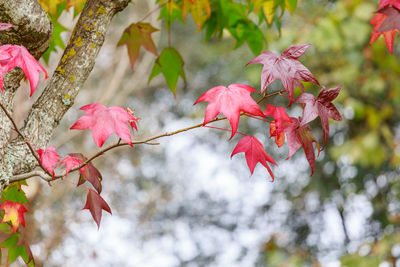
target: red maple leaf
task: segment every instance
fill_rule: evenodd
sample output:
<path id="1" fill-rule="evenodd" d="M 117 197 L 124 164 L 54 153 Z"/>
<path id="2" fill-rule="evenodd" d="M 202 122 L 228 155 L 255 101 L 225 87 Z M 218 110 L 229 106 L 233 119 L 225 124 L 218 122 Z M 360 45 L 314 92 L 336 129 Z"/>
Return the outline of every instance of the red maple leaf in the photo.
<path id="1" fill-rule="evenodd" d="M 385 42 L 388 49 L 391 54 L 393 53 L 393 46 L 396 32 L 398 32 L 400 28 L 400 20 L 399 22 L 400 17 L 399 10 L 393 7 L 387 7 L 379 10 L 371 20 L 370 22 L 373 26 L 373 31 L 371 35 L 370 42 L 368 43 L 372 44 L 374 42 L 382 35 L 384 36 Z"/>
<path id="2" fill-rule="evenodd" d="M 45 168 L 48 172 L 50 172 L 53 176 L 54 178 L 54 170 L 61 157 L 60 156 L 55 150 L 57 149 L 54 147 L 49 147 L 44 150 L 42 149 L 36 150 L 40 158 L 41 163 Z"/>
<path id="3" fill-rule="evenodd" d="M 328 118 L 331 118 L 337 121 L 341 121 L 342 117 L 336 107 L 331 103 L 338 95 L 341 89 L 341 86 L 327 90 L 323 86 L 322 88 L 317 98 L 316 98 L 311 94 L 307 93 L 303 93 L 295 99 L 295 102 L 300 103 L 306 104 L 303 112 L 302 125 L 306 124 L 312 121 L 319 116 L 320 117 L 323 130 L 323 138 L 324 144 L 322 149 L 324 148 L 329 137 L 329 123 Z"/>
<path id="4" fill-rule="evenodd" d="M 90 212 L 92 216 L 99 228 L 102 215 L 102 210 L 104 210 L 112 214 L 111 210 L 107 203 L 106 202 L 98 193 L 91 189 L 88 189 L 87 198 L 86 204 L 85 205 L 83 209 L 89 209 Z"/>
<path id="5" fill-rule="evenodd" d="M 36 60 L 28 51 L 25 47 L 17 45 L 4 45 L 0 47 L 0 86 L 3 92 L 4 91 L 3 82 L 3 74 L 8 72 L 15 67 L 20 67 L 23 71 L 26 77 L 29 81 L 31 90 L 30 97 L 34 92 L 39 80 L 39 76 L 40 71 L 44 72 L 47 79 L 48 75 L 46 71 Z"/>
<path id="6" fill-rule="evenodd" d="M 16 231 L 20 223 L 24 226 L 25 226 L 24 214 L 27 210 L 23 204 L 16 202 L 14 202 L 7 200 L 0 205 L 0 209 L 3 209 L 5 212 L 4 216 L 1 222 L 5 222 L 10 221 L 12 225 L 12 233 L 16 232 Z"/>
<path id="7" fill-rule="evenodd" d="M 205 92 L 194 104 L 205 101 L 209 102 L 205 114 L 203 125 L 206 124 L 216 117 L 219 113 L 223 113 L 229 121 L 232 128 L 232 134 L 230 139 L 236 134 L 241 111 L 258 116 L 263 116 L 263 114 L 257 103 L 251 98 L 250 93 L 257 91 L 250 86 L 241 84 L 232 84 L 227 87 L 221 86 L 214 87 Z"/>
<path id="8" fill-rule="evenodd" d="M 152 24 L 140 22 L 138 23 L 134 23 L 127 27 L 122 35 L 122 36 L 117 45 L 120 46 L 126 44 L 131 65 L 132 70 L 139 54 L 140 47 L 143 46 L 147 50 L 152 53 L 156 56 L 158 56 L 157 50 L 155 45 L 151 37 L 151 34 L 159 30 L 155 28 L 151 25 Z"/>
<path id="9" fill-rule="evenodd" d="M 302 44 L 304 45 L 291 46 L 286 49 L 279 57 L 273 53 L 264 51 L 258 56 L 246 64 L 260 63 L 264 65 L 261 76 L 261 93 L 265 91 L 268 85 L 272 83 L 275 79 L 280 79 L 288 95 L 290 101 L 289 105 L 291 105 L 293 98 L 293 89 L 299 85 L 299 81 L 312 82 L 319 84 L 318 82 L 309 70 L 297 60 L 306 50 L 312 44 Z"/>
<path id="10" fill-rule="evenodd" d="M 128 123 L 136 129 L 136 125 L 135 123 L 138 119 L 131 114 L 124 108 L 115 106 L 108 108 L 101 104 L 97 103 L 93 103 L 85 106 L 80 109 L 86 111 L 86 114 L 76 121 L 74 125 L 69 129 L 90 129 L 92 132 L 93 138 L 97 146 L 101 147 L 104 143 L 107 138 L 113 133 L 117 134 L 120 138 L 132 146 L 131 136 L 129 128 L 127 124 Z"/>
<path id="11" fill-rule="evenodd" d="M 319 155 L 320 150 L 319 144 L 316 140 L 312 134 L 311 129 L 308 124 L 301 124 L 301 118 L 298 119 L 291 117 L 292 123 L 284 128 L 284 132 L 286 133 L 289 150 L 288 160 L 301 146 L 305 153 L 307 159 L 310 165 L 312 171 L 311 176 L 312 176 L 314 172 L 315 160 L 315 155 L 314 151 L 313 142 L 315 142 L 317 146 Z"/>
<path id="12" fill-rule="evenodd" d="M 102 184 L 101 186 L 102 176 L 100 172 L 99 172 L 97 168 L 95 168 L 91 161 L 84 167 L 85 169 L 83 172 L 80 170 L 81 175 L 77 185 L 78 186 L 82 184 L 86 181 L 89 181 L 97 191 L 100 194 L 102 190 Z M 79 160 L 82 162 L 84 162 L 88 160 L 83 154 L 79 153 L 69 153 L 70 156 Z"/>
<path id="13" fill-rule="evenodd" d="M 244 136 L 238 143 L 231 154 L 231 158 L 236 154 L 241 152 L 245 152 L 246 161 L 252 175 L 257 164 L 257 163 L 261 163 L 267 169 L 271 176 L 274 181 L 274 176 L 270 168 L 267 164 L 267 162 L 277 165 L 273 158 L 266 153 L 262 144 L 258 139 L 253 136 Z"/>
<path id="14" fill-rule="evenodd" d="M 378 9 L 380 9 L 388 6 L 391 5 L 397 8 L 398 9 L 400 9 L 400 1 L 398 0 L 381 0 L 380 4 Z"/>
<path id="15" fill-rule="evenodd" d="M 285 108 L 281 107 L 276 107 L 272 105 L 268 104 L 266 104 L 268 108 L 264 111 L 264 115 L 269 116 L 273 116 L 274 120 L 275 134 L 277 136 L 281 136 L 281 133 L 283 129 L 285 122 L 291 122 L 291 120 L 286 112 Z"/>

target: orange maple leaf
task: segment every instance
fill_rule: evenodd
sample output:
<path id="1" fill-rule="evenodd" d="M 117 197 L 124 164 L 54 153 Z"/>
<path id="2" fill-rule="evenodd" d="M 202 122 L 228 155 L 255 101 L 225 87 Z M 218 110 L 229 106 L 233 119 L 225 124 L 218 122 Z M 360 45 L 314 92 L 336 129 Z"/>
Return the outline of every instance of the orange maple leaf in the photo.
<path id="1" fill-rule="evenodd" d="M 27 210 L 23 204 L 6 200 L 7 201 L 3 202 L 0 206 L 0 209 L 3 209 L 5 212 L 3 219 L 1 223 L 10 221 L 12 225 L 12 233 L 16 232 L 16 231 L 20 223 L 24 226 L 25 226 L 24 214 Z"/>

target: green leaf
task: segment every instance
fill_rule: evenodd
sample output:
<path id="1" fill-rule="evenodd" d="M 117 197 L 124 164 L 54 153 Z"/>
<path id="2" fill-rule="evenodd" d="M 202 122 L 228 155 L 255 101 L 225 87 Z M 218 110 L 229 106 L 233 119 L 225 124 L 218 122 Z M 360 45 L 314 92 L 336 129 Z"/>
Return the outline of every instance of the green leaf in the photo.
<path id="1" fill-rule="evenodd" d="M 179 7 L 175 2 L 171 1 L 172 2 L 167 2 L 167 4 L 164 4 L 161 9 L 159 19 L 163 19 L 165 21 L 165 25 L 168 31 L 172 24 L 175 20 L 179 20 L 182 23 L 184 23 L 181 9 Z"/>
<path id="2" fill-rule="evenodd" d="M 183 67 L 184 63 L 182 57 L 176 49 L 172 47 L 164 48 L 160 55 L 156 60 L 151 75 L 150 73 L 149 82 L 156 76 L 162 73 L 164 76 L 169 88 L 174 95 L 176 94 L 176 87 L 178 80 L 179 76 L 185 81 L 186 81 L 184 72 Z"/>
<path id="3" fill-rule="evenodd" d="M 10 224 L 6 223 L 0 223 L 0 232 L 10 234 L 12 233 L 12 231 L 10 227 Z"/>
<path id="4" fill-rule="evenodd" d="M 265 39 L 263 34 L 256 24 L 249 24 L 246 30 L 245 36 L 247 37 L 247 42 L 252 52 L 256 55 L 260 54 L 264 46 L 264 43 Z"/>
<path id="5" fill-rule="evenodd" d="M 28 202 L 25 193 L 22 189 L 19 189 L 17 185 L 11 185 L 13 186 L 9 186 L 3 191 L 2 196 L 5 200 L 8 200 L 13 202 L 17 202 L 23 204 L 29 203 Z"/>
<path id="6" fill-rule="evenodd" d="M 15 247 L 18 242 L 20 234 L 17 232 L 16 232 L 9 237 L 0 244 L 0 247 L 11 249 Z"/>
<path id="7" fill-rule="evenodd" d="M 296 8 L 297 6 L 297 0 L 285 0 L 286 8 L 291 14 Z"/>
<path id="8" fill-rule="evenodd" d="M 22 238 L 20 234 L 21 233 L 14 233 L 4 241 L 0 244 L 1 247 L 8 249 L 8 261 L 7 259 L 8 264 L 10 264 L 14 262 L 20 256 L 28 266 L 35 266 L 34 262 L 30 249 L 23 240 L 19 240 Z"/>

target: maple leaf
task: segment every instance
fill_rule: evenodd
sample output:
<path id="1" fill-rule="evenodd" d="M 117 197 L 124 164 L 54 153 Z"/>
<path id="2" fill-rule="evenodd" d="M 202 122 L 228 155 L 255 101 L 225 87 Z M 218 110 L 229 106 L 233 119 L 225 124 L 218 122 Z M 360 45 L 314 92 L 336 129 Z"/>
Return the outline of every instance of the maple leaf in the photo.
<path id="1" fill-rule="evenodd" d="M 155 77 L 161 73 L 163 74 L 168 85 L 168 86 L 175 97 L 176 91 L 176 86 L 178 81 L 179 75 L 186 82 L 185 74 L 183 68 L 184 62 L 180 54 L 174 47 L 168 47 L 163 49 L 160 55 L 156 60 L 154 64 L 153 68 L 148 81 L 149 82 Z"/>
<path id="2" fill-rule="evenodd" d="M 0 31 L 6 30 L 7 29 L 13 27 L 13 24 L 5 23 L 0 22 Z"/>
<path id="3" fill-rule="evenodd" d="M 79 109 L 86 111 L 86 114 L 79 118 L 75 123 L 70 129 L 90 129 L 92 132 L 93 138 L 97 146 L 100 147 L 104 144 L 105 140 L 113 133 L 117 134 L 120 138 L 132 146 L 131 136 L 129 128 L 127 124 L 132 125 L 132 121 L 137 121 L 138 119 L 133 116 L 125 109 L 121 107 L 116 106 L 108 108 L 101 104 L 97 103 L 93 103 L 82 107 Z"/>
<path id="4" fill-rule="evenodd" d="M 285 122 L 291 122 L 291 120 L 286 112 L 285 108 L 281 107 L 276 107 L 272 105 L 268 104 L 266 104 L 268 108 L 264 111 L 264 115 L 269 116 L 273 116 L 274 119 L 275 135 L 279 137 L 281 134 Z"/>
<path id="5" fill-rule="evenodd" d="M 47 80 L 48 76 L 46 71 L 36 60 L 29 52 L 25 47 L 17 45 L 4 45 L 0 47 L 0 87 L 4 93 L 3 74 L 8 72 L 15 67 L 20 67 L 23 71 L 26 77 L 29 81 L 31 90 L 30 96 L 32 96 L 35 90 L 39 80 L 39 76 L 40 71 L 44 72 Z"/>
<path id="6" fill-rule="evenodd" d="M 377 32 L 385 32 L 395 30 L 399 31 L 400 29 L 400 12 L 397 8 L 391 7 L 387 7 L 380 10 L 377 12 L 386 16 L 382 22 L 382 23 L 376 31 Z"/>
<path id="7" fill-rule="evenodd" d="M 152 53 L 156 56 L 158 56 L 157 50 L 155 45 L 151 37 L 151 34 L 159 30 L 155 28 L 151 25 L 152 24 L 140 22 L 138 23 L 134 23 L 127 27 L 121 37 L 117 45 L 118 46 L 124 45 L 126 44 L 131 65 L 132 70 L 139 54 L 140 47 L 143 46 L 147 50 Z"/>
<path id="8" fill-rule="evenodd" d="M 322 150 L 326 145 L 326 143 L 329 137 L 329 123 L 328 118 L 331 118 L 337 121 L 341 121 L 342 117 L 336 107 L 331 103 L 338 95 L 341 89 L 341 86 L 327 90 L 323 86 L 322 88 L 317 98 L 316 98 L 311 94 L 307 93 L 303 93 L 298 97 L 295 100 L 296 103 L 304 103 L 305 107 L 303 111 L 303 116 L 301 124 L 303 125 L 314 120 L 319 116 L 320 117 L 323 130 L 323 138 L 324 144 Z"/>
<path id="9" fill-rule="evenodd" d="M 131 126 L 133 128 L 136 130 L 137 130 L 137 127 L 136 122 L 141 119 L 137 117 L 135 117 L 135 110 L 131 110 L 129 107 L 126 109 L 127 111 L 132 117 L 128 122 Z"/>
<path id="10" fill-rule="evenodd" d="M 7 201 L 3 202 L 0 206 L 0 209 L 3 209 L 5 212 L 4 216 L 1 222 L 6 222 L 10 221 L 12 225 L 12 233 L 16 232 L 17 228 L 18 228 L 19 224 L 21 224 L 25 227 L 25 223 L 24 214 L 27 210 L 23 204 L 6 200 Z"/>
<path id="11" fill-rule="evenodd" d="M 301 124 L 301 118 L 298 119 L 291 117 L 292 123 L 284 128 L 284 132 L 286 133 L 289 150 L 289 154 L 287 159 L 293 156 L 296 151 L 301 147 L 302 147 L 305 153 L 307 159 L 310 165 L 312 171 L 311 176 L 312 176 L 314 172 L 315 160 L 315 155 L 314 151 L 313 142 L 315 142 L 317 146 L 319 155 L 320 150 L 319 144 L 316 140 L 312 134 L 311 129 L 308 124 Z"/>
<path id="12" fill-rule="evenodd" d="M 257 14 L 260 11 L 261 7 L 263 11 L 268 24 L 272 23 L 277 9 L 280 8 L 281 12 L 281 16 L 282 16 L 286 8 L 291 14 L 295 9 L 297 5 L 297 0 L 287 0 L 283 1 L 271 0 L 250 0 L 250 3 L 253 3 L 253 12 Z"/>
<path id="13" fill-rule="evenodd" d="M 236 134 L 241 111 L 257 116 L 263 116 L 263 114 L 257 103 L 251 98 L 250 93 L 257 91 L 250 86 L 241 84 L 232 84 L 227 87 L 223 86 L 217 86 L 210 89 L 200 96 L 194 104 L 205 101 L 209 102 L 205 114 L 203 125 L 206 125 L 220 113 L 225 115 L 230 123 L 232 130 L 232 134 L 230 139 Z"/>
<path id="14" fill-rule="evenodd" d="M 238 153 L 244 152 L 245 154 L 247 164 L 250 170 L 251 174 L 253 174 L 255 166 L 260 163 L 267 169 L 272 178 L 274 181 L 274 176 L 270 168 L 267 163 L 268 162 L 273 163 L 271 164 L 277 165 L 273 158 L 266 153 L 262 144 L 256 137 L 252 136 L 244 136 L 238 143 L 231 154 L 231 158 Z"/>
<path id="15" fill-rule="evenodd" d="M 191 13 L 194 21 L 197 26 L 198 30 L 200 30 L 203 24 L 211 15 L 211 10 L 210 5 L 208 0 L 183 0 L 182 16 L 184 20 L 190 10 Z"/>
<path id="16" fill-rule="evenodd" d="M 87 199 L 86 203 L 83 209 L 89 209 L 90 212 L 92 216 L 99 228 L 102 215 L 102 210 L 104 210 L 112 214 L 110 207 L 108 205 L 104 199 L 97 193 L 93 190 L 88 188 Z"/>
<path id="17" fill-rule="evenodd" d="M 60 163 L 60 165 L 65 164 L 66 171 L 66 175 L 65 173 L 66 177 L 70 171 L 75 167 L 80 165 L 84 162 L 83 161 L 77 158 L 71 156 L 67 156 L 67 157 L 63 159 Z M 85 166 L 79 169 L 80 174 L 81 172 L 84 176 L 85 174 Z"/>
<path id="18" fill-rule="evenodd" d="M 61 157 L 60 156 L 55 150 L 57 149 L 54 147 L 49 147 L 44 150 L 42 149 L 36 150 L 40 158 L 40 161 L 47 171 L 51 173 L 53 176 L 54 178 L 54 170 Z"/>
<path id="19" fill-rule="evenodd" d="M 100 172 L 99 172 L 97 168 L 95 168 L 91 161 L 83 168 L 86 168 L 82 171 L 81 172 L 82 168 L 80 170 L 81 175 L 80 176 L 77 186 L 79 186 L 85 182 L 85 181 L 89 181 L 97 191 L 100 194 L 102 190 L 102 184 L 101 186 L 102 176 Z M 79 160 L 82 162 L 86 162 L 88 160 L 83 154 L 79 153 L 69 153 L 70 156 Z"/>
<path id="20" fill-rule="evenodd" d="M 371 44 L 377 40 L 381 35 L 383 35 L 387 47 L 390 53 L 393 54 L 393 46 L 396 32 L 398 32 L 400 25 L 399 16 L 399 12 L 396 8 L 390 7 L 386 7 L 385 9 L 379 10 L 371 20 L 370 22 L 373 26 L 373 32 L 372 32 L 369 44 Z"/>
<path id="21" fill-rule="evenodd" d="M 381 9 L 390 5 L 391 5 L 397 8 L 398 9 L 400 9 L 400 1 L 398 0 L 381 0 L 380 4 L 378 8 L 379 9 Z"/>
<path id="22" fill-rule="evenodd" d="M 285 138 L 285 136 L 284 132 L 280 132 L 279 136 L 276 131 L 276 129 L 275 122 L 271 122 L 270 125 L 270 137 L 275 137 L 275 143 L 276 143 L 278 147 L 280 147 L 284 144 Z"/>
<path id="23" fill-rule="evenodd" d="M 37 2 L 39 2 L 44 10 L 51 15 L 55 16 L 57 19 L 59 15 L 60 15 L 57 9 L 57 7 L 61 5 L 66 0 L 40 0 Z"/>
<path id="24" fill-rule="evenodd" d="M 18 241 L 16 245 L 16 249 L 17 249 L 21 257 L 28 266 L 32 266 L 29 263 L 32 261 L 34 265 L 34 260 L 32 252 L 29 246 L 26 242 L 26 241 L 22 239 L 22 236 Z M 10 261 L 10 252 L 9 255 L 9 263 L 12 262 L 14 262 L 14 260 Z"/>
<path id="25" fill-rule="evenodd" d="M 299 85 L 299 81 L 312 82 L 319 85 L 319 83 L 308 69 L 297 60 L 306 50 L 312 44 L 292 45 L 285 50 L 279 57 L 275 54 L 270 52 L 264 51 L 258 56 L 245 65 L 259 63 L 264 65 L 262 70 L 261 79 L 261 93 L 265 91 L 268 85 L 272 83 L 275 79 L 280 79 L 288 95 L 290 101 L 289 106 L 291 105 L 293 98 L 293 91 L 295 87 Z"/>

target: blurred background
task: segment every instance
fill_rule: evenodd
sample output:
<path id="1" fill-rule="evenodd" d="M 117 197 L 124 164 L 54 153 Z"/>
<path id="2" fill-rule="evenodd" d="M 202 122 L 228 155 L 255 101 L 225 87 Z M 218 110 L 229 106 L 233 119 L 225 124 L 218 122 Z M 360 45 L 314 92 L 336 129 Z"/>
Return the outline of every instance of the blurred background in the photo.
<path id="1" fill-rule="evenodd" d="M 159 146 L 139 146 L 114 150 L 93 162 L 103 175 L 103 198 L 110 204 L 113 214 L 104 213 L 99 231 L 88 210 L 80 211 L 85 203 L 85 190 L 63 181 L 54 182 L 51 186 L 36 179 L 30 180 L 26 190 L 31 202 L 25 230 L 38 266 L 325 266 L 400 266 L 400 185 L 399 174 L 400 152 L 400 41 L 395 40 L 393 56 L 389 53 L 382 37 L 372 45 L 368 44 L 372 29 L 369 22 L 378 6 L 378 1 L 345 0 L 341 1 L 301 0 L 292 16 L 286 13 L 282 20 L 281 34 L 275 27 L 260 26 L 267 42 L 264 49 L 279 54 L 291 44 L 313 43 L 300 60 L 326 88 L 344 85 L 335 103 L 343 117 L 341 122 L 330 121 L 330 138 L 327 147 L 318 157 L 313 177 L 302 149 L 287 161 L 287 144 L 278 150 L 263 123 L 253 120 L 241 120 L 238 130 L 254 135 L 263 142 L 267 152 L 277 160 L 278 167 L 272 167 L 276 178 L 273 183 L 264 167 L 257 166 L 251 178 L 243 153 L 230 159 L 231 153 L 239 138 L 228 141 L 231 133 L 203 128 L 162 139 Z M 206 103 L 192 106 L 196 99 L 212 86 L 245 83 L 259 89 L 261 65 L 244 66 L 255 56 L 246 44 L 234 50 L 235 41 L 227 32 L 220 40 L 212 38 L 206 43 L 202 32 L 197 33 L 196 26 L 189 15 L 184 24 L 175 21 L 171 28 L 172 45 L 182 54 L 187 82 L 178 84 L 176 99 L 170 92 L 162 78 L 158 77 L 147 83 L 155 57 L 142 49 L 134 70 L 130 69 L 126 47 L 115 47 L 123 31 L 129 24 L 137 21 L 155 7 L 153 1 L 136 1 L 115 18 L 94 69 L 74 105 L 64 118 L 50 145 L 55 146 L 61 155 L 77 151 L 89 156 L 98 150 L 89 131 L 69 131 L 69 127 L 83 114 L 78 108 L 89 103 L 99 102 L 107 106 L 120 105 L 136 110 L 135 115 L 141 118 L 135 138 L 139 139 L 203 122 Z M 167 45 L 167 34 L 156 12 L 145 20 L 162 31 L 152 34 L 159 50 Z M 22 122 L 27 110 L 28 90 L 20 90 L 15 117 Z M 72 30 L 75 20 L 72 11 L 63 13 L 58 22 Z M 61 56 L 61 50 L 51 54 L 47 69 L 51 74 Z M 315 136 L 322 143 L 321 125 L 318 119 L 311 124 Z M 267 103 L 285 107 L 285 98 L 279 96 L 268 99 Z M 289 109 L 291 117 L 301 115 L 302 107 L 294 105 Z M 316 95 L 320 89 L 307 83 L 306 90 Z M 281 85 L 276 81 L 270 91 L 279 90 Z M 225 121 L 215 126 L 230 128 Z M 70 33 L 65 32 L 62 36 L 66 42 Z M 68 178 L 77 181 L 76 172 Z"/>

